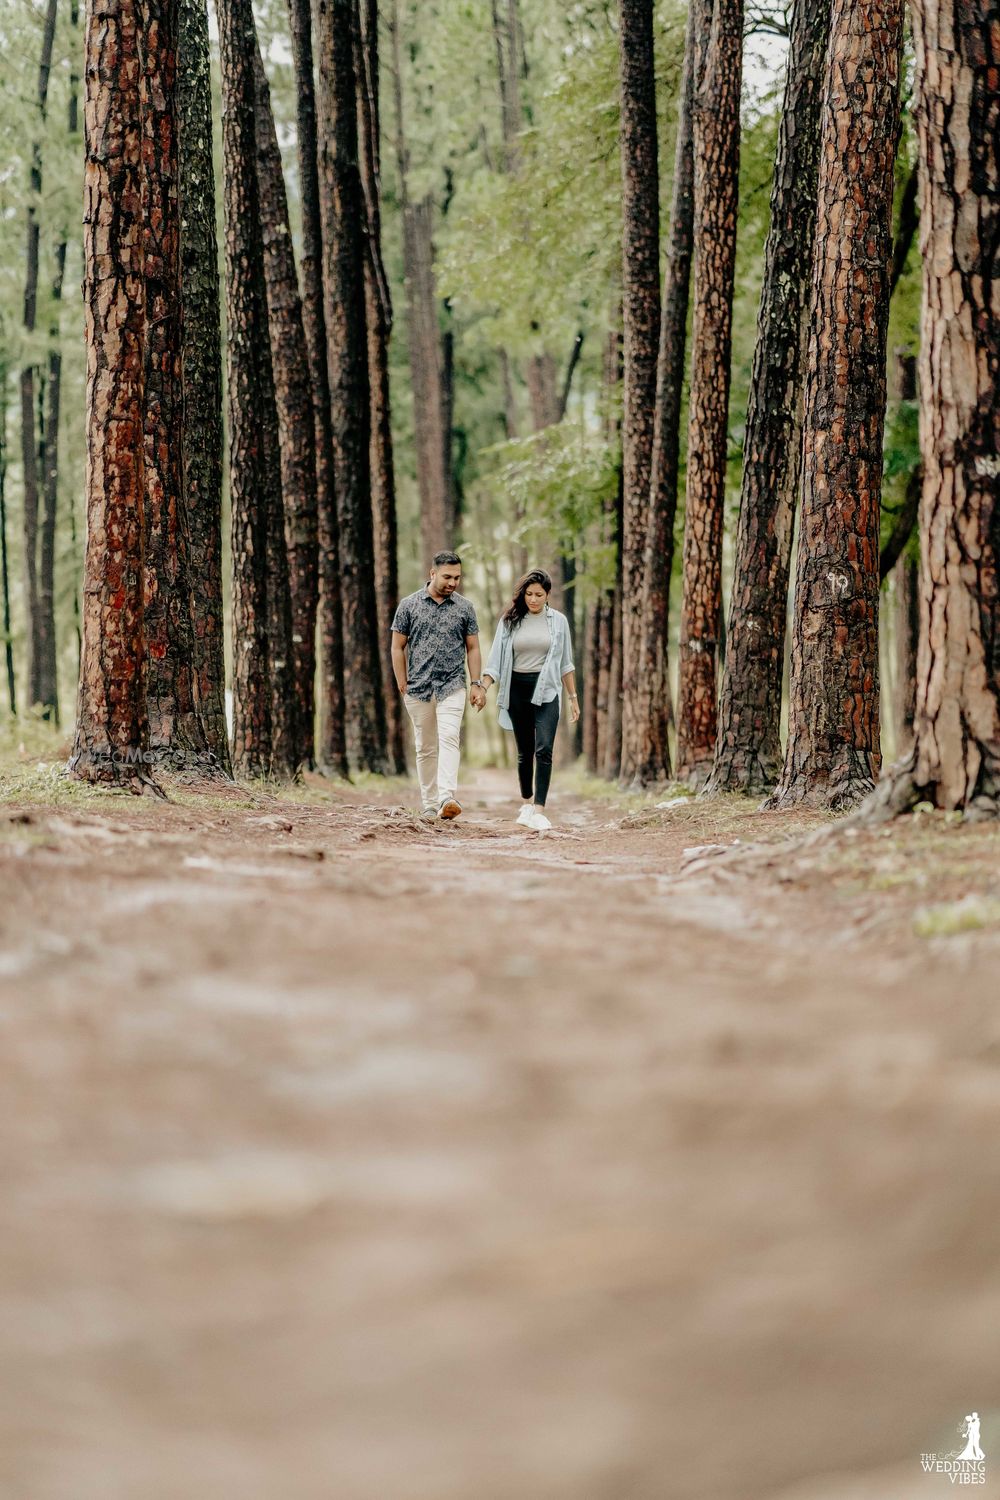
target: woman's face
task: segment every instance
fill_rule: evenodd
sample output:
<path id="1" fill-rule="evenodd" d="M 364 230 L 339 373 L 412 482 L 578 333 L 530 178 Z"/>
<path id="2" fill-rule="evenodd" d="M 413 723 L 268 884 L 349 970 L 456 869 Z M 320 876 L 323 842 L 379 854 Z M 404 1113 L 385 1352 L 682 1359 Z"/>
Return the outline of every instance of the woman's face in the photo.
<path id="1" fill-rule="evenodd" d="M 546 592 L 540 583 L 532 583 L 526 588 L 524 598 L 529 612 L 536 614 L 543 610 L 546 600 Z"/>

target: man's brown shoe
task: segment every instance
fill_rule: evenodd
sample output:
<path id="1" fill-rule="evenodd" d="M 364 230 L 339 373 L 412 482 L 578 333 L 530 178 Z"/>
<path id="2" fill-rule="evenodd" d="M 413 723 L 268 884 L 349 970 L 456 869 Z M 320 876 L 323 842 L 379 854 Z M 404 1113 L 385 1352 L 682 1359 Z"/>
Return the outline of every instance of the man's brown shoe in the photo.
<path id="1" fill-rule="evenodd" d="M 459 816 L 462 810 L 460 804 L 453 798 L 444 800 L 439 810 L 439 816 L 443 819 L 453 819 Z"/>

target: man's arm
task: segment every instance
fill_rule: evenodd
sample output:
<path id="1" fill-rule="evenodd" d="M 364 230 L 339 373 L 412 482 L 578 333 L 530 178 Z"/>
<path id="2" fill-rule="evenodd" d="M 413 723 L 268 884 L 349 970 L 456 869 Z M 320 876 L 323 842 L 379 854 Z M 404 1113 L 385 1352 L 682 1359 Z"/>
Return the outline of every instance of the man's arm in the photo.
<path id="1" fill-rule="evenodd" d="M 481 650 L 478 633 L 467 635 L 465 639 L 470 679 L 474 682 L 481 680 L 482 666 Z M 485 690 L 481 685 L 471 687 L 470 697 L 472 704 L 477 710 L 485 706 L 486 698 Z"/>
<path id="2" fill-rule="evenodd" d="M 393 629 L 391 641 L 391 657 L 395 679 L 400 693 L 405 694 L 407 690 L 407 636 Z"/>

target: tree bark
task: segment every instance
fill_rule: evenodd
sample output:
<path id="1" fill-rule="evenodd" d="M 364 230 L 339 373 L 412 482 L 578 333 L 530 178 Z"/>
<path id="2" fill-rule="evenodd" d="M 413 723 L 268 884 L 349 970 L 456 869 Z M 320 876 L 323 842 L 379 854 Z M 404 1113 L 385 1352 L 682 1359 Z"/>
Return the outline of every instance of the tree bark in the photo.
<path id="1" fill-rule="evenodd" d="M 391 424 L 388 347 L 392 324 L 392 308 L 388 280 L 382 257 L 381 210 L 381 127 L 379 86 L 378 15 L 376 0 L 362 0 L 357 9 L 355 66 L 358 92 L 358 128 L 366 229 L 364 277 L 367 344 L 371 406 L 371 467 L 375 580 L 379 649 L 386 714 L 387 746 L 391 772 L 405 775 L 406 763 L 402 705 L 393 674 L 390 651 L 391 623 L 398 596 L 397 533 L 394 459 Z"/>
<path id="2" fill-rule="evenodd" d="M 895 616 L 895 723 L 897 760 L 904 758 L 912 748 L 916 702 L 916 685 L 920 614 L 919 563 L 908 551 L 898 559 L 893 571 Z"/>
<path id="3" fill-rule="evenodd" d="M 971 817 L 996 817 L 1000 809 L 1000 588 L 1000 311 L 996 299 L 996 249 L 1000 232 L 1000 165 L 996 119 L 996 81 L 1000 52 L 995 6 L 985 0 L 917 0 L 913 9 L 920 189 L 920 242 L 923 271 L 919 388 L 923 486 L 921 504 L 920 626 L 913 749 L 907 760 L 880 785 L 872 804 L 877 814 L 905 811 L 920 799 Z"/>
<path id="4" fill-rule="evenodd" d="M 349 762 L 363 770 L 384 773 L 387 768 L 386 729 L 375 592 L 370 453 L 371 415 L 364 302 L 363 196 L 359 164 L 356 91 L 352 42 L 352 0 L 318 0 L 320 164 L 324 281 L 333 442 L 334 480 L 338 511 L 344 640 L 344 683 Z"/>
<path id="5" fill-rule="evenodd" d="M 624 783 L 635 780 L 645 759 L 644 728 L 636 697 L 642 667 L 643 599 L 644 567 L 650 487 L 661 307 L 659 259 L 659 197 L 653 30 L 653 0 L 620 0 L 621 126 L 620 136 L 622 159 L 624 372 L 622 431 L 623 490 L 621 628 L 622 661 L 621 750 L 620 774 Z"/>
<path id="6" fill-rule="evenodd" d="M 205 0 L 178 0 L 178 65 L 176 85 L 178 121 L 178 191 L 181 213 L 180 242 L 182 302 L 181 366 L 183 445 L 183 506 L 188 536 L 188 570 L 191 597 L 193 690 L 207 746 L 219 770 L 228 775 L 231 768 L 225 701 L 225 664 L 222 573 L 223 374 L 208 18 Z"/>
<path id="7" fill-rule="evenodd" d="M 142 783 L 146 735 L 143 633 L 143 351 L 144 317 L 139 43 L 135 0 L 87 0 L 85 52 L 86 100 L 85 112 L 84 299 L 87 348 L 86 435 L 87 536 L 83 604 L 83 639 L 75 742 L 69 770 L 83 780 Z"/>
<path id="8" fill-rule="evenodd" d="M 2 589 L 2 607 L 8 699 L 11 717 L 15 717 L 17 712 L 16 685 L 12 644 L 6 499 L 7 451 L 7 384 L 8 374 L 6 365 L 0 362 L 0 585 Z"/>
<path id="9" fill-rule="evenodd" d="M 232 509 L 234 729 L 233 761 L 237 774 L 287 776 L 295 771 L 295 746 L 291 708 L 291 621 L 282 501 L 278 428 L 268 327 L 260 205 L 256 166 L 253 71 L 256 36 L 250 0 L 220 0 L 218 8 L 222 84 L 226 275 L 229 375 L 230 488 Z"/>
<path id="10" fill-rule="evenodd" d="M 786 806 L 803 801 L 836 809 L 850 806 L 871 790 L 880 766 L 878 653 L 879 537 L 894 157 L 898 125 L 902 0 L 834 0 L 824 97 L 804 419 L 802 505 L 792 642 L 788 741 L 782 777 L 769 805 Z"/>
<path id="11" fill-rule="evenodd" d="M 53 306 L 47 376 L 45 384 L 46 408 L 43 445 L 42 504 L 38 557 L 36 606 L 37 612 L 34 634 L 35 697 L 44 717 L 58 725 L 59 714 L 55 606 L 55 549 L 58 505 L 59 446 L 62 358 L 61 354 L 59 308 L 61 303 L 67 245 L 63 237 L 55 247 L 55 269 L 51 289 Z"/>
<path id="12" fill-rule="evenodd" d="M 437 551 L 454 547 L 454 511 L 450 469 L 451 437 L 448 394 L 444 382 L 443 352 L 434 269 L 433 223 L 435 206 L 430 194 L 413 203 L 409 193 L 409 153 L 406 138 L 402 72 L 402 47 L 398 6 L 392 6 L 393 73 L 396 128 L 396 150 L 402 224 L 406 325 L 414 414 L 414 434 L 423 559 L 427 564 Z"/>
<path id="13" fill-rule="evenodd" d="M 36 98 L 37 116 L 37 134 L 32 146 L 27 219 L 23 325 L 29 344 L 29 356 L 21 372 L 21 442 L 23 485 L 23 524 L 29 695 L 29 705 L 44 707 L 41 696 L 40 670 L 44 647 L 40 625 L 38 573 L 40 476 L 39 471 L 40 446 L 36 429 L 36 368 L 30 357 L 30 339 L 36 328 L 40 238 L 39 208 L 42 188 L 42 137 L 46 116 L 58 0 L 48 0 L 43 23 Z"/>
<path id="14" fill-rule="evenodd" d="M 604 754 L 604 774 L 608 780 L 618 780 L 621 772 L 622 742 L 623 631 L 622 626 L 623 570 L 624 475 L 620 469 L 614 520 L 615 553 L 617 560 L 615 589 L 608 606 L 607 679 Z"/>
<path id="15" fill-rule="evenodd" d="M 737 228 L 743 11 L 742 0 L 715 0 L 702 80 L 696 98 L 694 126 L 695 200 L 695 297 L 688 443 L 677 727 L 677 776 L 696 785 L 711 772 L 717 729 L 716 679 L 721 614 L 721 556 L 727 463 L 732 306 Z"/>
<path id="16" fill-rule="evenodd" d="M 742 486 L 715 759 L 708 790 L 758 794 L 775 786 L 782 767 L 780 725 L 788 588 L 795 508 L 800 472 L 804 348 L 814 238 L 824 63 L 829 32 L 830 0 L 796 0 L 792 15 L 789 54 L 770 205 L 770 218 L 745 433 Z"/>
<path id="17" fill-rule="evenodd" d="M 343 686 L 343 636 L 338 529 L 334 480 L 326 327 L 322 278 L 322 241 L 317 144 L 317 119 L 313 59 L 311 7 L 308 0 L 288 0 L 289 16 L 297 102 L 297 153 L 302 221 L 301 283 L 303 320 L 313 399 L 319 554 L 319 608 L 318 645 L 321 698 L 318 760 L 331 775 L 347 776 Z"/>
<path id="18" fill-rule="evenodd" d="M 194 693 L 192 627 L 187 522 L 183 498 L 180 240 L 178 189 L 178 122 L 175 85 L 177 65 L 177 0 L 139 0 L 142 67 L 140 98 L 142 113 L 142 194 L 145 297 L 143 418 L 144 428 L 144 596 L 145 690 L 150 752 L 154 761 L 180 769 L 209 770 L 211 763 Z"/>
<path id="19" fill-rule="evenodd" d="M 642 585 L 639 668 L 634 683 L 626 776 L 637 786 L 654 785 L 671 779 L 669 731 L 671 715 L 668 649 L 669 605 L 679 473 L 679 440 L 694 223 L 693 113 L 706 39 L 703 33 L 704 9 L 693 1 L 688 12 L 684 60 L 679 98 L 670 229 L 659 334 L 648 518 Z"/>
<path id="20" fill-rule="evenodd" d="M 270 101 L 270 91 L 258 45 L 254 57 L 256 157 L 263 238 L 266 295 L 279 434 L 280 464 L 291 604 L 293 729 L 296 765 L 314 765 L 314 686 L 316 666 L 315 646 L 318 597 L 318 523 L 316 489 L 315 427 L 308 357 L 281 157 Z"/>

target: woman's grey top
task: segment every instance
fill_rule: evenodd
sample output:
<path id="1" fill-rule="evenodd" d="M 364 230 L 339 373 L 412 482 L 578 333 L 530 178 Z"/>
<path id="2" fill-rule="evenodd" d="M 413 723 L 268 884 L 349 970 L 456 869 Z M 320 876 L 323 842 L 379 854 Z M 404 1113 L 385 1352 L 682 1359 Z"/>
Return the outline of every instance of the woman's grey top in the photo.
<path id="1" fill-rule="evenodd" d="M 564 614 L 546 605 L 544 611 L 551 633 L 549 649 L 532 695 L 532 703 L 538 705 L 561 697 L 563 676 L 574 668 L 568 620 Z M 499 724 L 508 731 L 514 729 L 509 714 L 510 688 L 513 669 L 513 639 L 514 633 L 502 618 L 497 627 L 485 672 L 498 686 L 497 700 Z"/>
<path id="2" fill-rule="evenodd" d="M 551 633 L 549 621 L 543 609 L 536 614 L 528 612 L 512 632 L 513 670 L 519 673 L 529 673 L 540 672 L 545 663 L 551 642 Z"/>

